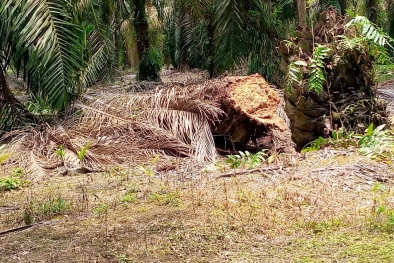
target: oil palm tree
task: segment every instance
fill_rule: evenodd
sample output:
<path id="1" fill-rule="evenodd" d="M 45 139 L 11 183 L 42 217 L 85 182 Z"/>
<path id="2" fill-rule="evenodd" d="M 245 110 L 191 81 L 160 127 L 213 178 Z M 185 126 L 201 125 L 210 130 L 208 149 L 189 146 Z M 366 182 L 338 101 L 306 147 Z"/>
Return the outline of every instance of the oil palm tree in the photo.
<path id="1" fill-rule="evenodd" d="M 8 130 L 15 125 L 36 120 L 14 96 L 9 88 L 5 77 L 8 70 L 12 70 L 18 76 L 23 78 L 25 85 L 26 91 L 30 98 L 39 98 L 41 102 L 45 102 L 54 113 L 64 110 L 76 99 L 83 90 L 100 80 L 107 79 L 112 76 L 117 68 L 126 40 L 130 38 L 129 31 L 123 29 L 133 27 L 137 33 L 137 42 L 139 57 L 142 61 L 144 54 L 149 54 L 149 35 L 147 38 L 147 28 L 145 8 L 149 4 L 160 7 L 161 1 L 129 0 L 72 0 L 68 1 L 58 0 L 5 0 L 0 2 L 0 79 L 0 130 Z M 157 77 L 157 67 L 153 73 L 149 71 L 150 64 L 148 55 L 148 61 L 139 64 L 144 66 L 140 71 L 145 75 L 140 75 L 141 80 Z"/>
<path id="2" fill-rule="evenodd" d="M 152 49 L 150 41 L 149 33 L 148 16 L 146 10 L 148 6 L 155 6 L 160 18 L 162 17 L 162 10 L 164 5 L 164 1 L 154 0 L 149 1 L 145 0 L 131 0 L 133 15 L 133 23 L 136 34 L 136 38 L 138 55 L 139 61 L 138 70 L 138 74 L 137 76 L 139 80 L 157 80 L 159 77 L 160 67 L 159 63 L 155 58 L 154 49 Z"/>
<path id="3" fill-rule="evenodd" d="M 267 77 L 267 68 L 274 66 L 263 61 L 270 62 L 275 49 L 274 41 L 278 36 L 277 27 L 280 21 L 295 18 L 295 14 L 286 11 L 292 9 L 293 1 L 289 0 L 266 1 L 254 0 L 245 0 L 241 1 L 231 0 L 217 0 L 213 1 L 201 0 L 172 0 L 172 11 L 168 17 L 167 46 L 173 64 L 179 67 L 198 64 L 192 60 L 197 56 L 201 61 L 202 67 L 208 69 L 211 77 L 226 70 L 231 70 L 249 64 L 249 73 L 261 73 Z"/>
<path id="4" fill-rule="evenodd" d="M 394 38 L 394 0 L 387 0 L 386 3 L 386 7 L 388 11 L 389 25 L 388 31 L 390 36 L 390 37 Z"/>
<path id="5" fill-rule="evenodd" d="M 81 27 L 72 23 L 72 18 L 67 11 L 67 2 L 61 0 L 41 1 L 4 0 L 0 4 L 0 54 L 0 69 L 2 78 L 0 92 L 0 126 L 0 130 L 9 129 L 13 124 L 14 116 L 20 114 L 29 115 L 26 110 L 17 110 L 23 108 L 22 104 L 16 100 L 8 88 L 4 77 L 7 69 L 11 69 L 22 76 L 26 82 L 26 87 L 30 95 L 42 97 L 56 111 L 64 109 L 68 104 L 76 98 L 81 89 L 78 79 L 82 64 Z"/>
<path id="6" fill-rule="evenodd" d="M 101 62 L 105 61 L 108 63 L 102 63 L 102 69 L 96 72 L 89 71 L 90 75 L 88 79 L 90 83 L 101 76 L 109 77 L 113 74 L 115 69 L 126 64 L 138 64 L 138 78 L 141 80 L 150 80 L 157 79 L 160 68 L 152 58 L 152 53 L 150 40 L 147 9 L 152 6 L 155 7 L 160 18 L 164 4 L 164 1 L 152 0 L 118 0 L 114 1 L 106 0 L 75 0 L 74 7 L 78 11 L 76 20 L 83 24 L 86 29 L 90 29 L 87 41 L 92 54 L 91 58 Z M 137 61 L 131 61 L 125 62 L 125 57 L 135 58 L 132 52 L 137 53 Z M 98 52 L 96 56 L 94 54 Z"/>
<path id="7" fill-rule="evenodd" d="M 171 63 L 177 68 L 182 69 L 188 66 L 192 67 L 207 68 L 211 77 L 214 73 L 215 41 L 215 17 L 218 0 L 211 1 L 207 0 L 174 0 L 169 2 L 169 11 L 166 17 L 166 51 Z"/>

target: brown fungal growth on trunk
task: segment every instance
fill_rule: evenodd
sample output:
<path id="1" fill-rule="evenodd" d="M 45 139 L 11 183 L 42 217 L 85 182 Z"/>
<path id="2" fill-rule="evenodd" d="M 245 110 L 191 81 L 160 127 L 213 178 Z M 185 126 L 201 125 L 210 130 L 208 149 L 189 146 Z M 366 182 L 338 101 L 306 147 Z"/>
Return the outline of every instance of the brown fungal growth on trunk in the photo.
<path id="1" fill-rule="evenodd" d="M 232 150 L 251 150 L 272 149 L 281 152 L 289 152 L 294 151 L 294 145 L 290 138 L 290 133 L 285 121 L 278 115 L 278 111 L 280 100 L 275 90 L 271 88 L 262 76 L 257 74 L 249 76 L 235 76 L 214 80 L 209 83 L 206 93 L 210 100 L 214 100 L 226 114 L 217 124 L 213 131 L 215 136 L 222 139 L 222 146 L 219 142 L 218 148 L 226 148 Z M 227 141 L 229 145 L 223 145 Z"/>
<path id="2" fill-rule="evenodd" d="M 363 133 L 370 123 L 381 124 L 385 118 L 385 103 L 376 99 L 375 83 L 373 77 L 373 64 L 374 58 L 359 46 L 352 48 L 346 44 L 343 36 L 350 38 L 355 35 L 355 29 L 345 27 L 346 23 L 350 20 L 347 16 L 340 15 L 335 8 L 331 7 L 321 13 L 312 33 L 311 29 L 298 27 L 297 37 L 285 42 L 280 43 L 278 50 L 282 57 L 281 66 L 282 71 L 286 75 L 289 68 L 296 62 L 303 62 L 298 63 L 302 81 L 291 83 L 285 87 L 285 111 L 290 120 L 291 125 L 292 138 L 299 149 L 320 136 L 328 136 L 332 130 L 340 127 L 357 132 Z M 310 73 L 310 65 L 314 56 L 313 52 L 318 45 L 329 48 L 328 55 L 323 61 L 322 71 L 325 77 L 322 92 L 309 91 L 308 80 Z"/>

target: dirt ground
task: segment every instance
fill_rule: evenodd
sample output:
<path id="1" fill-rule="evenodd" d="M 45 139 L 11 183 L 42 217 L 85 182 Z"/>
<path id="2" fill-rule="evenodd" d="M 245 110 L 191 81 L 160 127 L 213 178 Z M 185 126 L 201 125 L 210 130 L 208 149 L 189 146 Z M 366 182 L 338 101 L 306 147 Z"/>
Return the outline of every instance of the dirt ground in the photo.
<path id="1" fill-rule="evenodd" d="M 394 262 L 394 227 L 393 168 L 389 165 L 376 162 L 350 151 L 327 150 L 298 157 L 284 155 L 278 156 L 273 164 L 256 169 L 233 170 L 221 160 L 214 164 L 199 166 L 185 159 L 164 158 L 151 166 L 114 169 L 106 173 L 88 175 L 57 176 L 39 184 L 31 185 L 20 190 L 0 193 L 0 231 L 17 230 L 0 234 L 0 248 L 1 262 Z M 26 213 L 32 217 L 32 226 L 26 229 L 16 229 L 25 224 Z M 174 170 L 160 171 L 168 163 L 174 164 Z"/>

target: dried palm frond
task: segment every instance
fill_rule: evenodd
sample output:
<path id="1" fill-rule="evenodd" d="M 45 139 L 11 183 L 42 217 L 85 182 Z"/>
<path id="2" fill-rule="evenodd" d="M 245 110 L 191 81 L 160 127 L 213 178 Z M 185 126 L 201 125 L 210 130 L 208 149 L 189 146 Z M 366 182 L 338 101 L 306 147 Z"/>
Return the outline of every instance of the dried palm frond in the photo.
<path id="1" fill-rule="evenodd" d="M 152 92 L 138 93 L 104 93 L 87 102 L 75 103 L 74 108 L 83 113 L 59 124 L 52 126 L 45 124 L 38 129 L 22 131 L 8 135 L 12 140 L 7 150 L 19 154 L 15 156 L 32 178 L 43 178 L 45 174 L 62 170 L 74 170 L 80 166 L 92 171 L 105 170 L 108 165 L 113 165 L 134 162 L 149 153 L 166 153 L 177 156 L 189 156 L 198 161 L 213 161 L 216 157 L 216 150 L 210 127 L 210 122 L 217 120 L 222 113 L 220 109 L 202 99 L 202 93 L 203 87 L 194 87 L 190 91 L 184 88 L 173 87 L 158 89 Z M 82 161 L 78 156 L 78 152 L 88 143 L 90 144 Z M 63 156 L 58 155 L 58 151 L 61 146 L 63 150 Z"/>
<path id="2" fill-rule="evenodd" d="M 95 98 L 88 106 L 83 106 L 84 110 L 84 115 L 82 116 L 81 123 L 91 123 L 92 132 L 96 131 L 99 126 L 101 130 L 105 127 L 112 127 L 120 124 L 130 123 L 134 128 L 141 129 L 144 127 L 146 131 L 150 132 L 148 137 L 150 142 L 161 142 L 159 147 L 154 147 L 160 150 L 169 150 L 165 145 L 176 140 L 190 146 L 187 155 L 194 155 L 199 161 L 215 159 L 216 155 L 215 147 L 210 129 L 209 122 L 216 120 L 222 112 L 217 107 L 202 100 L 198 97 L 200 92 L 193 90 L 193 94 L 186 89 L 175 87 L 157 89 L 153 92 L 135 93 L 126 93 L 104 94 Z M 172 148 L 181 155 L 185 155 L 185 149 L 179 150 L 175 147 Z M 96 134 L 97 138 L 102 135 Z"/>

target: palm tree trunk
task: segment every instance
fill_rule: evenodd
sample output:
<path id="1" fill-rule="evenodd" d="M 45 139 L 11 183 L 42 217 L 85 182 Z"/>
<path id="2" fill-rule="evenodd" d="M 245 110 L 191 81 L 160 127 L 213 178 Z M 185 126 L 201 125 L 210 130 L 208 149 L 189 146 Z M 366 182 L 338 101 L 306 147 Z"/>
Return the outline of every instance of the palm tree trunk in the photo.
<path id="1" fill-rule="evenodd" d="M 378 19 L 378 8 L 379 10 L 378 1 L 376 0 L 366 0 L 366 9 L 368 13 L 368 19 L 372 22 L 376 24 Z"/>
<path id="2" fill-rule="evenodd" d="M 138 56 L 139 60 L 142 60 L 144 51 L 145 51 L 149 48 L 150 44 L 148 32 L 148 24 L 146 16 L 145 5 L 146 0 L 133 0 L 134 6 L 134 25 L 137 35 L 137 46 Z"/>
<path id="3" fill-rule="evenodd" d="M 389 22 L 389 26 L 388 30 L 390 37 L 394 38 L 394 0 L 388 0 L 386 4 L 386 6 L 388 13 Z"/>
<path id="4" fill-rule="evenodd" d="M 213 18 L 210 18 L 209 21 L 208 25 L 207 23 L 208 41 L 209 41 L 208 46 L 209 51 L 208 66 L 208 70 L 210 78 L 213 78 L 215 69 L 215 62 L 214 64 L 216 50 L 215 41 L 215 27 L 213 22 Z"/>
<path id="5" fill-rule="evenodd" d="M 0 66 L 0 138 L 4 131 L 7 131 L 16 126 L 20 126 L 24 125 L 28 123 L 36 122 L 35 116 L 25 109 L 21 103 L 15 98 L 8 86 L 7 81 L 5 77 L 5 70 L 1 64 Z"/>
<path id="6" fill-rule="evenodd" d="M 347 1 L 345 0 L 338 0 L 339 4 L 341 8 L 341 14 L 344 15 L 346 14 L 347 5 Z"/>
<path id="7" fill-rule="evenodd" d="M 159 73 L 157 69 L 150 56 L 150 48 L 149 29 L 146 12 L 146 0 L 133 0 L 134 8 L 134 26 L 137 36 L 137 48 L 139 61 L 138 72 L 137 78 L 142 81 L 147 80 L 157 80 L 159 77 Z"/>
<path id="8" fill-rule="evenodd" d="M 362 50 L 346 48 L 332 49 L 334 53 L 324 60 L 323 74 L 326 76 L 320 92 L 309 91 L 307 87 L 310 80 L 310 72 L 299 68 L 303 81 L 290 83 L 285 89 L 285 111 L 290 120 L 293 141 L 297 144 L 299 151 L 306 145 L 320 136 L 328 136 L 334 130 L 341 127 L 348 131 L 354 131 L 361 134 L 369 124 L 380 125 L 383 118 L 379 118 L 385 111 L 385 105 L 376 99 L 374 88 L 375 88 L 372 73 L 373 57 L 367 54 Z M 282 57 L 283 68 L 286 72 L 293 61 L 309 61 L 313 56 L 313 43 L 333 47 L 338 45 L 337 36 L 343 34 L 345 26 L 345 19 L 337 13 L 336 9 L 331 7 L 327 9 L 319 16 L 325 18 L 316 23 L 313 31 L 308 34 L 304 28 L 299 29 L 298 38 L 290 40 L 294 43 L 288 46 L 281 44 L 278 50 Z M 334 37 L 323 39 L 329 33 Z M 334 62 L 338 57 L 343 63 Z M 334 31 L 331 22 L 336 25 Z"/>
<path id="9" fill-rule="evenodd" d="M 302 27 L 306 27 L 307 25 L 307 4 L 306 0 L 295 0 L 295 4 L 297 8 L 296 10 L 297 12 L 298 22 L 298 26 Z"/>

